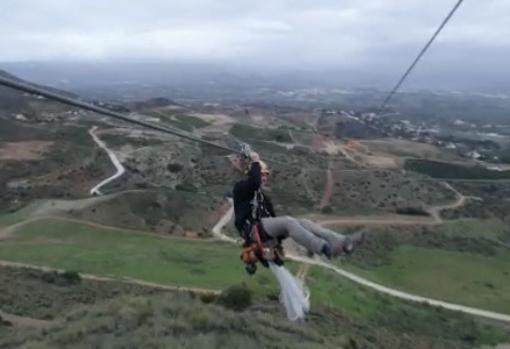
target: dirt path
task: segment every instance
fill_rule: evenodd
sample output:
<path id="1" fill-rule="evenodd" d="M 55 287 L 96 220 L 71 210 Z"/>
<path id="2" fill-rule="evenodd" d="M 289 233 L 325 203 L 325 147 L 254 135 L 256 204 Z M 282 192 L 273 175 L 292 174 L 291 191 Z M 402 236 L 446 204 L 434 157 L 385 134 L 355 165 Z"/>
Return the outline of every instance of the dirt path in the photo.
<path id="1" fill-rule="evenodd" d="M 73 210 L 81 210 L 100 203 L 105 202 L 127 193 L 144 192 L 153 192 L 157 190 L 137 189 L 130 189 L 101 196 L 91 197 L 82 199 L 70 200 L 51 199 L 43 200 L 38 200 L 29 205 L 26 209 L 30 212 L 30 216 L 34 217 L 39 216 L 52 216 L 61 214 Z"/>
<path id="2" fill-rule="evenodd" d="M 305 286 L 306 282 L 306 278 L 308 274 L 310 268 L 310 264 L 304 263 L 303 263 L 296 274 L 296 278 L 300 281 L 302 286 Z"/>
<path id="3" fill-rule="evenodd" d="M 102 195 L 100 188 L 123 175 L 125 173 L 125 169 L 116 155 L 112 150 L 110 150 L 104 142 L 100 140 L 96 133 L 97 127 L 96 125 L 89 130 L 89 133 L 98 146 L 104 150 L 108 155 L 116 169 L 116 173 L 110 177 L 102 181 L 90 190 L 90 195 Z"/>
<path id="4" fill-rule="evenodd" d="M 2 229 L 0 229 L 0 242 L 3 240 L 7 240 L 11 238 L 16 230 L 22 226 L 29 223 L 36 221 L 41 218 L 35 217 L 34 218 L 28 219 L 6 227 Z"/>
<path id="5" fill-rule="evenodd" d="M 309 199 L 313 202 L 315 202 L 315 196 L 309 185 L 307 180 L 306 180 L 305 176 L 307 173 L 305 168 L 301 168 L 300 173 L 298 177 Z"/>
<path id="6" fill-rule="evenodd" d="M 5 321 L 9 323 L 14 327 L 29 328 L 45 328 L 50 326 L 56 323 L 55 321 L 51 321 L 35 319 L 33 318 L 20 316 L 6 313 L 0 310 L 0 315 L 1 321 Z"/>
<path id="7" fill-rule="evenodd" d="M 326 262 L 316 257 L 312 259 L 299 254 L 298 249 L 292 249 L 287 252 L 287 258 L 299 262 L 309 265 L 314 265 L 323 267 L 334 271 L 338 274 L 358 284 L 372 289 L 390 296 L 409 301 L 423 304 L 424 303 L 434 306 L 445 308 L 453 311 L 457 311 L 498 321 L 510 322 L 510 315 L 485 310 L 437 300 L 420 296 L 384 286 L 376 283 L 340 268 L 328 262 Z M 439 208 L 450 208 L 459 206 L 466 199 L 461 195 L 462 197 L 454 203 L 446 205 L 439 206 Z M 219 223 L 222 222 L 229 222 L 221 219 L 215 227 L 222 228 Z M 302 276 L 307 274 L 300 272 Z M 221 229 L 218 231 L 221 235 Z"/>
<path id="8" fill-rule="evenodd" d="M 289 254 L 287 258 L 310 265 L 317 265 L 334 271 L 340 275 L 358 284 L 388 295 L 409 301 L 428 304 L 473 315 L 501 321 L 510 322 L 510 315 L 493 312 L 423 297 L 384 286 L 363 278 L 320 259 L 312 259 L 299 254 L 296 250 Z M 323 224 L 358 224 L 362 225 L 371 224 L 439 224 L 442 220 L 439 213 L 443 210 L 456 208 L 462 206 L 467 198 L 450 186 L 445 184 L 456 193 L 457 199 L 453 203 L 442 205 L 437 205 L 430 208 L 432 218 L 405 218 L 398 215 L 390 217 L 351 217 L 319 222 Z M 220 291 L 200 288 L 194 288 L 166 285 L 131 279 L 117 279 L 87 274 L 81 274 L 84 279 L 123 282 L 173 291 L 188 291 L 198 293 L 216 293 Z M 233 213 L 232 201 L 230 201 L 231 206 L 213 228 L 213 234 L 218 239 L 233 243 L 239 243 L 234 239 L 225 235 L 222 231 L 223 227 L 232 219 Z M 46 271 L 52 271 L 56 269 L 19 263 L 0 261 L 0 265 L 23 268 L 29 268 Z M 35 217 L 26 221 L 15 224 L 2 231 L 3 236 L 7 236 L 24 224 L 35 221 L 43 217 Z"/>
<path id="9" fill-rule="evenodd" d="M 328 164 L 328 168 L 326 171 L 326 182 L 324 190 L 324 192 L 320 205 L 320 209 L 322 209 L 327 206 L 329 205 L 333 192 L 334 186 L 334 182 L 332 168 L 331 170 L 332 165 L 331 160 Z"/>
<path id="10" fill-rule="evenodd" d="M 221 294 L 220 290 L 202 288 L 163 284 L 156 283 L 130 278 L 113 278 L 84 273 L 80 273 L 81 278 L 87 280 L 110 282 L 119 282 L 138 285 L 158 289 L 172 291 L 179 291 L 190 292 L 200 294 Z M 6 261 L 0 261 L 0 266 L 29 269 L 47 272 L 64 272 L 64 270 L 43 266 L 34 265 L 26 263 L 22 263 Z"/>
<path id="11" fill-rule="evenodd" d="M 434 225 L 441 224 L 429 217 L 424 217 L 394 214 L 392 215 L 368 216 L 352 216 L 329 218 L 324 218 L 324 216 L 311 216 L 310 218 L 320 224 L 325 226 L 340 225 L 361 225 L 365 226 L 382 225 Z"/>
<path id="12" fill-rule="evenodd" d="M 220 240 L 235 243 L 237 243 L 237 240 L 223 233 L 222 230 L 232 219 L 234 212 L 233 204 L 233 200 L 232 199 L 228 199 L 230 206 L 229 208 L 216 224 L 212 229 L 213 236 Z"/>
<path id="13" fill-rule="evenodd" d="M 441 185 L 454 192 L 456 196 L 455 201 L 447 204 L 436 205 L 428 207 L 426 210 L 430 215 L 430 217 L 419 216 L 401 215 L 395 214 L 391 215 L 371 216 L 351 216 L 331 218 L 332 219 L 314 216 L 310 218 L 315 218 L 319 224 L 328 226 L 335 225 L 438 225 L 444 223 L 444 221 L 441 216 L 441 212 L 445 210 L 458 208 L 464 205 L 468 199 L 478 199 L 480 198 L 464 196 L 446 182 L 440 182 Z"/>
<path id="14" fill-rule="evenodd" d="M 387 287 L 368 280 L 328 263 L 318 259 L 312 259 L 301 256 L 289 255 L 287 258 L 300 262 L 323 267 L 332 270 L 346 278 L 354 282 L 390 296 L 417 303 L 423 303 L 438 307 L 461 312 L 468 314 L 505 322 L 510 322 L 510 315 L 485 310 L 461 305 L 442 301 L 416 295 Z"/>
<path id="15" fill-rule="evenodd" d="M 0 242 L 3 240 L 7 240 L 12 237 L 16 230 L 27 224 L 39 221 L 50 220 L 54 220 L 59 221 L 79 224 L 101 229 L 115 231 L 119 233 L 128 233 L 148 236 L 171 240 L 182 239 L 189 240 L 210 241 L 212 238 L 199 238 L 176 236 L 170 236 L 148 231 L 138 230 L 114 226 L 111 226 L 93 222 L 84 220 L 59 216 L 38 216 L 23 221 L 7 227 L 0 231 Z"/>
<path id="16" fill-rule="evenodd" d="M 457 208 L 463 206 L 468 198 L 459 192 L 449 184 L 445 182 L 440 182 L 444 187 L 450 190 L 455 193 L 456 197 L 456 201 L 448 204 L 440 205 L 436 205 L 431 207 L 427 210 L 436 223 L 439 224 L 444 223 L 440 213 L 445 210 Z"/>

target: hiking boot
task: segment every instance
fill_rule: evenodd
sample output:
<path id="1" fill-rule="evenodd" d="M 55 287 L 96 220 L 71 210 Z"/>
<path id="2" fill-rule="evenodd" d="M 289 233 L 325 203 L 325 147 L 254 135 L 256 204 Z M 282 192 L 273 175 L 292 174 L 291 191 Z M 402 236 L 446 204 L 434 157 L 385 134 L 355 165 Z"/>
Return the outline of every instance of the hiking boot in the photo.
<path id="1" fill-rule="evenodd" d="M 350 255 L 358 246 L 362 244 L 365 239 L 365 232 L 357 232 L 357 233 L 347 236 L 345 242 L 344 240 L 343 248 L 343 252 L 348 255 Z"/>
<path id="2" fill-rule="evenodd" d="M 330 245 L 327 241 L 322 248 L 321 253 L 327 257 L 329 259 L 331 259 L 333 255 L 333 253 Z"/>

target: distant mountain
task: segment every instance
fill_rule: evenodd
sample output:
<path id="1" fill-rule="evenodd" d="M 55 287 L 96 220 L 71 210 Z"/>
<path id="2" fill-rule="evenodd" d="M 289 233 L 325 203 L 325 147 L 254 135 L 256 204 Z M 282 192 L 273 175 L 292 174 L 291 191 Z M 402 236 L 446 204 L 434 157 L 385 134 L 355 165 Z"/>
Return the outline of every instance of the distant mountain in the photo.
<path id="1" fill-rule="evenodd" d="M 0 86 L 0 110 L 7 113 L 14 113 L 31 112 L 33 111 L 29 103 L 34 100 L 33 96 L 27 93 L 16 90 L 9 87 Z M 20 82 L 50 91 L 64 96 L 77 98 L 77 96 L 71 93 L 57 89 L 52 87 L 35 84 L 24 80 L 3 70 L 0 70 L 0 77 L 6 78 L 15 81 Z"/>
<path id="2" fill-rule="evenodd" d="M 60 89 L 45 85 L 41 85 L 30 82 L 22 79 L 16 76 L 5 71 L 0 69 L 0 77 L 8 78 L 8 79 L 27 84 L 36 87 L 40 88 L 69 97 L 72 97 L 77 98 L 78 96 L 70 92 L 66 91 Z"/>
<path id="3" fill-rule="evenodd" d="M 128 104 L 128 107 L 135 110 L 139 110 L 157 108 L 161 108 L 171 106 L 180 106 L 179 104 L 167 98 L 159 97 L 155 97 L 157 98 L 151 98 L 145 101 L 133 102 Z"/>

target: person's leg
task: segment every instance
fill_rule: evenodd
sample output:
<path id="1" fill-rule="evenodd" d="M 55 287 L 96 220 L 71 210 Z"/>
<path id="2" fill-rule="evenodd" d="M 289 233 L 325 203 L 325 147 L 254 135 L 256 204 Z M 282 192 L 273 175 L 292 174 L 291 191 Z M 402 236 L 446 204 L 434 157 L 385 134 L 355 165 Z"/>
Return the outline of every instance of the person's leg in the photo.
<path id="1" fill-rule="evenodd" d="M 311 221 L 307 219 L 299 219 L 298 221 L 305 229 L 309 231 L 328 242 L 331 248 L 332 255 L 337 255 L 343 253 L 350 254 L 358 244 L 362 242 L 364 238 L 364 233 L 360 232 L 347 236 L 344 235 L 323 227 L 318 224 Z"/>
<path id="2" fill-rule="evenodd" d="M 318 224 L 307 219 L 297 219 L 298 223 L 306 229 L 319 237 L 329 242 L 331 245 L 342 244 L 346 241 L 346 236 L 323 227 Z"/>
<path id="3" fill-rule="evenodd" d="M 277 238 L 282 238 L 289 237 L 310 251 L 317 254 L 321 254 L 327 242 L 319 236 L 314 234 L 301 225 L 296 219 L 288 216 L 283 216 L 279 217 L 274 217 L 262 218 L 262 225 L 266 233 L 272 237 Z"/>

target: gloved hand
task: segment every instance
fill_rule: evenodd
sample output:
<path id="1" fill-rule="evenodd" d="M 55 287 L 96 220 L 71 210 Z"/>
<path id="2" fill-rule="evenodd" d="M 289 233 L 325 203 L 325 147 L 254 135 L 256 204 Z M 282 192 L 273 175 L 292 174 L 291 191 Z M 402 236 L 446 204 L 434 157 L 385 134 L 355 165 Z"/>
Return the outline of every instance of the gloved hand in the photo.
<path id="1" fill-rule="evenodd" d="M 240 259 L 246 264 L 255 264 L 258 260 L 258 259 L 255 252 L 256 248 L 256 246 L 254 245 L 244 246 L 240 257 Z"/>
<path id="2" fill-rule="evenodd" d="M 253 151 L 250 154 L 250 158 L 252 162 L 258 162 L 260 161 L 260 157 L 259 154 Z"/>

